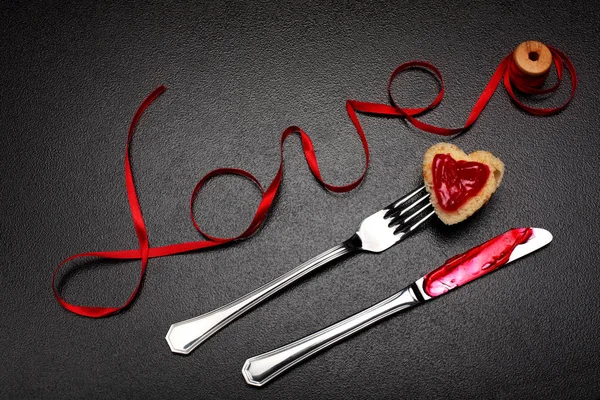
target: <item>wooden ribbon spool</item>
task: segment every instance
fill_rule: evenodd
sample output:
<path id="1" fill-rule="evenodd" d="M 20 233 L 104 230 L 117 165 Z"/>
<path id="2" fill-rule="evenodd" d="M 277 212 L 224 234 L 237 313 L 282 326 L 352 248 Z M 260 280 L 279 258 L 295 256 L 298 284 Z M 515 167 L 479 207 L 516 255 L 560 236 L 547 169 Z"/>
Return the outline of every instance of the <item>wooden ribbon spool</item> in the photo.
<path id="1" fill-rule="evenodd" d="M 552 55 L 548 47 L 539 41 L 525 41 L 518 46 L 513 53 L 513 60 L 518 69 L 524 74 L 531 77 L 538 77 L 545 76 L 548 74 L 553 61 Z"/>

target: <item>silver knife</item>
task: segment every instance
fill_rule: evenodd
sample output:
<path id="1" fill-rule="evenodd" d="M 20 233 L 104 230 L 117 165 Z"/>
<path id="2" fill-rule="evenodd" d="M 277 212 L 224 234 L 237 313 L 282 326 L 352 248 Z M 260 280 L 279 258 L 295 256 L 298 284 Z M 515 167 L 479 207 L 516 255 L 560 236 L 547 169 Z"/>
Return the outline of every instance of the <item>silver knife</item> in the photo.
<path id="1" fill-rule="evenodd" d="M 493 271 L 504 265 L 539 249 L 551 242 L 552 236 L 550 232 L 539 228 L 516 228 L 508 231 L 464 253 L 447 260 L 442 266 L 432 271 L 397 293 L 363 311 L 313 334 L 274 350 L 248 359 L 241 370 L 248 385 L 261 386 L 305 359 L 345 338 L 390 315 L 405 309 L 421 304 Z"/>

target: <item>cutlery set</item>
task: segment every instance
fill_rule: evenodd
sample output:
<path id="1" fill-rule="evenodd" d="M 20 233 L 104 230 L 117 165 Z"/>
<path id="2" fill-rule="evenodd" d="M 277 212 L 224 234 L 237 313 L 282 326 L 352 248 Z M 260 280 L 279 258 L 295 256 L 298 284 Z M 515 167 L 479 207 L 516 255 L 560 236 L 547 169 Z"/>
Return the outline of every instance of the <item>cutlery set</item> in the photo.
<path id="1" fill-rule="evenodd" d="M 247 383 L 256 386 L 261 386 L 293 366 L 320 351 L 386 317 L 398 312 L 421 304 L 488 273 L 507 263 L 511 262 L 543 247 L 552 240 L 552 235 L 547 230 L 536 228 L 521 228 L 511 230 L 461 255 L 448 260 L 445 264 L 414 282 L 399 292 L 363 311 L 313 334 L 282 347 L 246 360 L 242 372 Z M 496 259 L 499 248 L 508 245 L 509 249 L 500 259 Z"/>
<path id="2" fill-rule="evenodd" d="M 444 85 L 440 71 L 430 62 L 410 61 L 400 64 L 392 73 L 388 82 L 388 105 L 347 99 L 346 111 L 360 138 L 365 152 L 365 170 L 357 180 L 342 186 L 329 185 L 322 179 L 311 138 L 295 124 L 282 131 L 280 142 L 281 159 L 278 172 L 265 190 L 252 174 L 239 168 L 218 168 L 204 175 L 195 186 L 190 201 L 190 214 L 193 224 L 204 239 L 159 246 L 150 246 L 146 225 L 138 198 L 131 166 L 130 143 L 143 112 L 167 89 L 160 84 L 140 104 L 130 123 L 125 148 L 125 178 L 127 198 L 138 245 L 136 249 L 83 252 L 72 255 L 62 261 L 53 272 L 51 281 L 53 294 L 62 307 L 72 313 L 91 318 L 101 318 L 115 314 L 130 306 L 140 289 L 149 259 L 174 255 L 211 248 L 251 236 L 260 227 L 273 204 L 283 177 L 283 143 L 291 135 L 300 134 L 304 156 L 313 175 L 325 188 L 333 192 L 348 192 L 361 184 L 369 166 L 369 146 L 356 113 L 401 119 L 416 129 L 442 136 L 454 136 L 470 128 L 478 118 L 501 83 L 516 106 L 528 113 L 538 116 L 552 115 L 564 109 L 574 96 L 578 82 L 574 65 L 560 50 L 535 41 L 527 41 L 503 58 L 473 107 L 463 126 L 456 128 L 447 128 L 426 123 L 417 117 L 435 108 L 444 96 Z M 172 324 L 165 337 L 171 351 L 178 354 L 188 354 L 229 324 L 293 283 L 337 259 L 361 252 L 380 253 L 409 237 L 434 215 L 445 225 L 456 225 L 467 219 L 485 205 L 498 188 L 504 176 L 505 163 L 488 151 L 478 150 L 468 154 L 452 143 L 441 142 L 429 147 L 423 157 L 422 171 L 423 185 L 361 221 L 357 231 L 346 240 L 243 296 L 207 313 Z M 249 385 L 262 386 L 297 364 L 344 339 L 391 315 L 431 300 L 541 248 L 552 241 L 552 234 L 544 229 L 525 227 L 510 230 L 476 247 L 449 259 L 441 266 L 424 275 L 395 294 L 360 312 L 326 328 L 281 347 L 247 359 L 242 368 L 243 377 Z M 56 278 L 61 267 L 74 260 L 90 257 L 111 260 L 139 260 L 141 267 L 137 285 L 125 302 L 118 307 L 90 306 L 70 303 L 60 295 Z M 260 187 L 262 199 L 248 228 L 235 238 L 217 238 L 204 234 L 194 218 L 193 207 L 196 196 L 207 180 L 225 173 L 245 177 Z M 437 97 L 428 106 L 421 108 L 402 108 L 393 98 L 392 88 L 394 80 L 403 72 L 415 68 L 425 70 L 435 77 L 440 87 Z M 558 107 L 541 108 L 525 105 L 515 93 L 543 95 L 552 93 L 559 88 L 565 69 L 571 81 L 570 97 Z M 553 64 L 555 68 L 555 85 L 546 89 L 545 82 Z"/>
<path id="3" fill-rule="evenodd" d="M 503 59 L 475 104 L 463 127 L 446 128 L 425 123 L 416 117 L 436 107 L 442 99 L 444 91 L 442 76 L 433 64 L 421 61 L 411 61 L 401 64 L 392 72 L 388 85 L 388 95 L 391 105 L 347 100 L 346 105 L 347 112 L 359 135 L 365 152 L 366 162 L 365 171 L 357 180 L 344 186 L 333 186 L 322 180 L 310 137 L 296 125 L 283 130 L 280 144 L 281 160 L 278 172 L 266 191 L 261 189 L 263 197 L 251 224 L 241 235 L 235 238 L 216 238 L 203 234 L 190 211 L 194 226 L 207 239 L 154 247 L 150 246 L 146 227 L 135 187 L 130 160 L 130 143 L 139 120 L 146 109 L 167 87 L 160 85 L 146 97 L 137 110 L 130 124 L 125 151 L 125 177 L 128 200 L 139 248 L 128 250 L 85 252 L 72 255 L 61 262 L 52 274 L 52 290 L 59 304 L 71 313 L 92 318 L 100 318 L 118 313 L 129 306 L 140 289 L 149 259 L 215 247 L 252 235 L 260 226 L 272 204 L 282 179 L 283 163 L 283 143 L 291 134 L 300 133 L 306 161 L 315 178 L 327 189 L 337 192 L 346 192 L 356 187 L 364 177 L 369 164 L 369 151 L 366 138 L 357 116 L 357 112 L 388 117 L 401 118 L 419 130 L 443 136 L 454 136 L 473 125 L 501 82 L 516 105 L 528 113 L 541 116 L 554 114 L 564 109 L 574 96 L 578 82 L 574 65 L 560 50 L 535 41 L 526 41 Z M 350 238 L 236 300 L 212 311 L 171 325 L 165 338 L 173 353 L 188 354 L 221 329 L 270 297 L 305 276 L 336 259 L 360 252 L 381 253 L 407 238 L 435 214 L 446 226 L 461 223 L 486 204 L 498 188 L 504 175 L 504 163 L 490 152 L 479 150 L 468 154 L 452 143 L 436 143 L 424 153 L 422 168 L 423 185 L 363 220 L 358 229 Z M 397 293 L 375 305 L 329 327 L 282 347 L 246 360 L 242 372 L 247 384 L 261 386 L 286 370 L 318 352 L 390 315 L 430 300 L 491 272 L 548 244 L 553 236 L 543 229 L 526 227 L 510 230 L 464 253 L 454 257 Z M 117 307 L 84 306 L 70 303 L 61 297 L 54 280 L 62 266 L 73 260 L 89 257 L 117 260 L 140 260 L 141 274 L 136 287 L 125 303 Z M 425 108 L 402 108 L 394 100 L 391 89 L 394 80 L 401 72 L 417 67 L 431 72 L 440 83 L 440 90 L 435 100 Z M 538 108 L 524 105 L 514 92 L 513 87 L 526 94 L 549 94 L 559 88 L 564 69 L 568 70 L 571 81 L 570 97 L 560 106 L 552 108 Z M 196 184 L 190 202 L 191 209 L 196 195 L 207 179 L 223 174 L 242 175 L 260 186 L 256 178 L 244 170 L 233 168 L 219 168 L 208 173 Z M 556 83 L 551 88 L 541 89 L 553 63 L 556 70 Z"/>
<path id="4" fill-rule="evenodd" d="M 318 352 L 388 316 L 428 301 L 543 247 L 553 239 L 549 231 L 537 228 L 520 228 L 510 230 L 462 254 L 449 259 L 444 265 L 420 278 L 399 292 L 365 310 L 320 331 L 282 347 L 248 359 L 243 366 L 242 373 L 247 383 L 254 386 L 261 386 L 295 365 Z M 380 253 L 405 239 L 436 212 L 429 200 L 430 194 L 421 186 L 379 211 L 364 219 L 357 232 L 344 242 L 309 260 L 270 282 L 232 302 L 202 315 L 172 324 L 165 338 L 173 353 L 188 354 L 222 328 L 254 307 L 302 277 L 338 258 L 362 251 Z"/>

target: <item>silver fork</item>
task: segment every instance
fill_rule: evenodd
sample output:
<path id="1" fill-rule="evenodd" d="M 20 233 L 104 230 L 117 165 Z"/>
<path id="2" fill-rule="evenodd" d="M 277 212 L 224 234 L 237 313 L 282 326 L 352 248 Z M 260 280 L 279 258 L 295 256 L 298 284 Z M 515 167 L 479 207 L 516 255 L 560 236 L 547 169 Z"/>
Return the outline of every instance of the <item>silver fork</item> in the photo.
<path id="1" fill-rule="evenodd" d="M 318 268 L 342 256 L 360 251 L 380 253 L 406 238 L 420 225 L 435 213 L 431 204 L 428 200 L 429 195 L 423 186 L 406 195 L 388 206 L 363 220 L 357 232 L 349 239 L 317 256 L 259 288 L 226 305 L 205 314 L 172 325 L 165 337 L 173 353 L 188 354 L 203 342 L 223 327 L 285 287 Z"/>

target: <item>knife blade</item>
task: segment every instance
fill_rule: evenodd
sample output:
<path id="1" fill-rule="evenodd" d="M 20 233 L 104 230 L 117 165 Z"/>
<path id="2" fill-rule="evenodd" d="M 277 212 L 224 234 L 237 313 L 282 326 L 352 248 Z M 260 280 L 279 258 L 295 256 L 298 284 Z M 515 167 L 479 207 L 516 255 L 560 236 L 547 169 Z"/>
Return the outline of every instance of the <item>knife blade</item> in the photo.
<path id="1" fill-rule="evenodd" d="M 508 231 L 466 252 L 451 258 L 442 265 L 424 276 L 394 295 L 350 317 L 313 334 L 266 353 L 247 359 L 242 369 L 242 373 L 247 383 L 254 386 L 261 386 L 305 359 L 343 339 L 390 315 L 443 295 L 454 289 L 480 277 L 488 274 L 508 263 L 512 262 L 545 246 L 552 241 L 552 234 L 546 230 L 538 228 L 516 228 Z"/>

